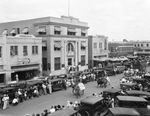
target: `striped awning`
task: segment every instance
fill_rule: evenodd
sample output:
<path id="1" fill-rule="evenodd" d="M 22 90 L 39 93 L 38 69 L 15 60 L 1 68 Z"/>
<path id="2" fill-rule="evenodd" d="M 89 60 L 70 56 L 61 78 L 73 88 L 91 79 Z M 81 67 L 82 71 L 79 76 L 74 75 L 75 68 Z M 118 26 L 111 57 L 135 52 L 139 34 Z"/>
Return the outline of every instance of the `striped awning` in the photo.
<path id="1" fill-rule="evenodd" d="M 76 30 L 74 29 L 68 29 L 69 32 L 75 32 L 76 34 Z"/>
<path id="2" fill-rule="evenodd" d="M 5 29 L 2 34 L 3 35 L 7 35 L 8 33 L 7 29 Z"/>
<path id="3" fill-rule="evenodd" d="M 81 30 L 82 33 L 86 33 L 86 31 L 85 30 Z"/>
<path id="4" fill-rule="evenodd" d="M 16 30 L 14 29 L 9 33 L 14 34 L 16 33 Z"/>
<path id="5" fill-rule="evenodd" d="M 54 31 L 61 31 L 61 29 L 62 28 L 58 27 L 53 28 L 56 30 Z"/>
<path id="6" fill-rule="evenodd" d="M 39 33 L 40 32 L 46 32 L 46 29 L 44 28 L 40 28 L 36 31 Z"/>
<path id="7" fill-rule="evenodd" d="M 86 42 L 81 42 L 81 46 L 84 47 L 86 47 L 86 45 L 87 47 Z"/>
<path id="8" fill-rule="evenodd" d="M 23 29 L 25 30 L 22 31 L 22 33 L 28 33 L 29 31 L 29 29 L 27 27 Z"/>
<path id="9" fill-rule="evenodd" d="M 62 47 L 60 42 L 55 42 L 54 47 L 59 48 L 61 48 Z"/>

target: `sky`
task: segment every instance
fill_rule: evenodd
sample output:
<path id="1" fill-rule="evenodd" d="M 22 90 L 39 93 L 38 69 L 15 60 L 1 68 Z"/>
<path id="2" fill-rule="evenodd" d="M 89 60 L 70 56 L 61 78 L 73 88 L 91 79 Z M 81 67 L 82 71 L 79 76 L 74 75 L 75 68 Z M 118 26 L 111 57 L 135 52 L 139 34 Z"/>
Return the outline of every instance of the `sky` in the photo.
<path id="1" fill-rule="evenodd" d="M 69 15 L 78 19 L 83 22 L 87 22 L 89 27 L 88 34 L 91 35 L 103 35 L 108 37 L 109 41 L 122 41 L 123 39 L 132 40 L 150 40 L 150 0 L 0 0 L 0 23 L 21 20 L 50 16 L 59 18 L 63 15 L 68 17 L 68 8 L 70 9 L 69 11 Z"/>

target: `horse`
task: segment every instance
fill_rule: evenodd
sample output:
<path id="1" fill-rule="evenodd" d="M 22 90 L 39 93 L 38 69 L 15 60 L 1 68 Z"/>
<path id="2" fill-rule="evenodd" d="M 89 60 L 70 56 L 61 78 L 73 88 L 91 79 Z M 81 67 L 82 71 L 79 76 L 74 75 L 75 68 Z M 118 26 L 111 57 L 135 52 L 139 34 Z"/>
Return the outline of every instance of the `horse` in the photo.
<path id="1" fill-rule="evenodd" d="M 84 94 L 84 90 L 81 90 L 79 86 L 77 85 L 79 84 L 74 84 L 72 87 L 72 91 L 74 95 L 78 98 L 82 96 Z"/>

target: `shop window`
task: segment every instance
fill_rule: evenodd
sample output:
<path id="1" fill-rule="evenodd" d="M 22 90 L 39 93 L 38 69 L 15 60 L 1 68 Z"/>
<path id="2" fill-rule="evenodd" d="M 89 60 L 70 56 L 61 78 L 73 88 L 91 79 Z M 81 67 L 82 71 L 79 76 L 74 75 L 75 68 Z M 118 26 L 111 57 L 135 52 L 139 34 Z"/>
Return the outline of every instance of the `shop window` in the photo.
<path id="1" fill-rule="evenodd" d="M 18 46 L 10 46 L 10 54 L 11 56 L 15 56 L 18 55 Z"/>
<path id="2" fill-rule="evenodd" d="M 97 43 L 94 43 L 94 49 L 97 49 Z"/>
<path id="3" fill-rule="evenodd" d="M 59 41 L 55 41 L 54 44 L 54 51 L 60 51 L 62 46 L 61 47 L 61 42 Z"/>
<path id="4" fill-rule="evenodd" d="M 60 70 L 61 68 L 61 64 L 60 59 L 61 61 L 60 57 L 56 57 L 55 59 L 54 57 L 54 62 L 55 70 Z"/>
<path id="5" fill-rule="evenodd" d="M 141 47 L 143 47 L 143 44 L 141 44 Z"/>
<path id="6" fill-rule="evenodd" d="M 32 46 L 32 54 L 38 54 L 38 46 Z"/>
<path id="7" fill-rule="evenodd" d="M 81 58 L 81 66 L 85 66 L 85 55 L 82 55 Z"/>
<path id="8" fill-rule="evenodd" d="M 27 46 L 23 46 L 23 54 L 24 56 L 28 55 L 28 53 Z"/>
<path id="9" fill-rule="evenodd" d="M 47 58 L 43 58 L 42 60 L 43 68 L 44 71 L 47 71 Z"/>
<path id="10" fill-rule="evenodd" d="M 2 58 L 2 46 L 0 46 L 0 58 Z"/>

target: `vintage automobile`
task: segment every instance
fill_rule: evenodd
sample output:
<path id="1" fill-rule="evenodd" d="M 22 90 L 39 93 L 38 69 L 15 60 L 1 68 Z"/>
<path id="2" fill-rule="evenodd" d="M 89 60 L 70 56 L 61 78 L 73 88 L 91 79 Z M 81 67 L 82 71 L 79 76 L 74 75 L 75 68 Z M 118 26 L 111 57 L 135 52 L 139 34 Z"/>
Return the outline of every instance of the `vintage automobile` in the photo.
<path id="1" fill-rule="evenodd" d="M 76 110 L 69 108 L 65 109 L 60 110 L 48 115 L 49 116 L 81 116 Z"/>
<path id="2" fill-rule="evenodd" d="M 85 83 L 92 81 L 91 74 L 90 76 L 91 72 L 84 72 L 80 74 L 87 76 L 86 77 L 86 81 L 85 79 L 86 82 Z"/>
<path id="3" fill-rule="evenodd" d="M 109 108 L 108 111 L 103 115 L 106 116 L 141 116 L 135 109 L 129 108 L 116 107 L 114 108 Z"/>
<path id="4" fill-rule="evenodd" d="M 6 84 L 5 87 L 15 87 L 16 89 L 20 89 L 18 88 L 23 89 L 26 87 L 26 81 L 18 81 L 20 82 L 10 83 Z"/>
<path id="5" fill-rule="evenodd" d="M 94 73 L 96 75 L 96 79 L 100 78 L 98 77 L 103 77 L 105 74 L 104 70 L 95 70 Z"/>
<path id="6" fill-rule="evenodd" d="M 136 108 L 136 111 L 142 116 L 150 116 L 150 109 L 148 108 Z"/>
<path id="7" fill-rule="evenodd" d="M 105 70 L 108 76 L 113 76 L 114 74 L 114 70 L 112 65 L 108 66 L 107 67 L 106 65 Z"/>
<path id="8" fill-rule="evenodd" d="M 126 95 L 130 96 L 134 96 L 141 97 L 145 98 L 148 102 L 150 105 L 150 93 L 148 92 L 136 90 L 132 90 L 128 91 L 125 91 Z"/>
<path id="9" fill-rule="evenodd" d="M 150 73 L 148 73 L 144 75 L 144 79 L 148 81 L 149 83 L 150 81 Z"/>
<path id="10" fill-rule="evenodd" d="M 115 102 L 115 106 L 118 107 L 135 108 L 147 108 L 148 102 L 147 100 L 141 97 L 129 96 L 117 96 L 117 98 Z"/>
<path id="11" fill-rule="evenodd" d="M 78 111 L 81 115 L 82 116 L 100 116 L 100 114 L 108 108 L 105 107 L 107 107 L 105 103 L 103 98 L 101 97 L 90 96 L 86 98 L 85 98 L 80 101 L 81 105 L 78 109 Z"/>
<path id="12" fill-rule="evenodd" d="M 122 73 L 125 71 L 125 66 L 120 63 L 118 63 L 116 64 L 117 70 L 117 74 L 121 74 Z"/>
<path id="13" fill-rule="evenodd" d="M 134 90 L 138 89 L 138 87 L 137 83 L 120 83 L 120 89 L 125 90 L 131 90 L 129 89 Z"/>
<path id="14" fill-rule="evenodd" d="M 121 89 L 113 88 L 109 88 L 111 89 L 107 89 L 103 91 L 103 95 L 104 99 L 107 99 L 109 95 L 111 98 L 116 98 L 116 96 L 121 95 Z"/>
<path id="15" fill-rule="evenodd" d="M 62 90 L 63 88 L 63 79 L 59 78 L 54 79 L 50 80 L 52 85 L 52 91 Z"/>

